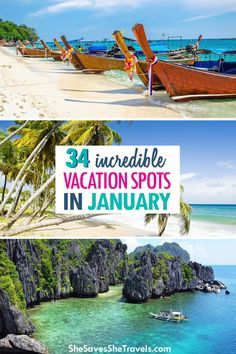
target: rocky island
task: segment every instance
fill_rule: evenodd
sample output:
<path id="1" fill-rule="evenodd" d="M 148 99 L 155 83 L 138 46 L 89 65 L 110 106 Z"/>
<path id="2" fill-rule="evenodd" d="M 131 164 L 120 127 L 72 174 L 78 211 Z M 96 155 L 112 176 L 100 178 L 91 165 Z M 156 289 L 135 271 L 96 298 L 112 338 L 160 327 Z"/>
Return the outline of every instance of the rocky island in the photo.
<path id="1" fill-rule="evenodd" d="M 127 254 L 127 246 L 118 240 L 0 240 L 0 353 L 12 352 L 27 353 L 47 353 L 46 348 L 29 336 L 35 329 L 27 313 L 27 308 L 31 307 L 45 301 L 50 301 L 70 297 L 94 297 L 109 290 L 109 285 L 123 284 L 123 295 L 126 301 L 135 302 L 146 301 L 150 298 L 156 298 L 170 295 L 176 292 L 197 290 L 208 291 L 216 287 L 223 288 L 223 284 L 214 280 L 213 268 L 190 261 L 189 254 L 176 243 L 165 243 L 161 246 L 154 247 L 150 245 L 139 247 L 131 254 Z"/>

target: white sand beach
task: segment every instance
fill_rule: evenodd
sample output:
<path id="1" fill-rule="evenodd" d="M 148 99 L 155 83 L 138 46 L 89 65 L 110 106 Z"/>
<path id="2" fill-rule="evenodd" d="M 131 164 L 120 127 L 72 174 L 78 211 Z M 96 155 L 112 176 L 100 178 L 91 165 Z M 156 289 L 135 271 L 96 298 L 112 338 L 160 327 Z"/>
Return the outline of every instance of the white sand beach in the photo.
<path id="1" fill-rule="evenodd" d="M 39 228 L 39 229 L 26 232 L 10 237 L 17 238 L 38 238 L 42 237 L 57 238 L 98 238 L 96 237 L 105 238 L 138 237 L 158 237 L 156 220 L 153 220 L 149 225 L 145 226 L 144 221 L 144 214 L 140 213 L 134 213 L 130 214 L 114 214 L 97 216 L 79 221 L 75 221 L 58 225 Z M 192 220 L 189 234 L 182 236 L 179 231 L 180 229 L 178 218 L 172 216 L 169 220 L 164 234 L 162 238 L 182 239 L 185 238 L 190 239 L 194 238 L 201 239 L 213 239 L 218 238 L 231 239 L 235 238 L 235 225 L 229 225 L 217 223 Z"/>
<path id="2" fill-rule="evenodd" d="M 132 119 L 179 118 L 181 115 L 172 109 L 168 108 L 152 103 L 152 99 L 143 95 L 144 87 L 138 86 L 131 86 L 127 83 L 113 79 L 110 73 L 97 75 L 93 74 L 85 74 L 75 70 L 70 63 L 69 67 L 63 63 L 53 61 L 53 59 L 24 58 L 20 55 L 17 56 L 13 48 L 0 48 L 0 70 L 1 74 L 0 93 L 0 117 L 4 119 L 60 119 Z"/>

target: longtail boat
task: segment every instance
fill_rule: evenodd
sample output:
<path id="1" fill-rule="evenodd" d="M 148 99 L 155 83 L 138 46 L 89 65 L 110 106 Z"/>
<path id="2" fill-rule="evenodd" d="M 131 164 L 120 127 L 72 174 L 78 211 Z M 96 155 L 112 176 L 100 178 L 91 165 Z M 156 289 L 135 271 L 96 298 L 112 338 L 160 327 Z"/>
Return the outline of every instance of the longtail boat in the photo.
<path id="1" fill-rule="evenodd" d="M 187 101 L 195 99 L 224 98 L 229 98 L 236 97 L 236 76 L 223 74 L 219 73 L 215 73 L 178 64 L 169 63 L 161 60 L 156 60 L 156 57 L 151 49 L 147 39 L 143 25 L 137 24 L 133 27 L 133 31 L 146 57 L 148 62 L 152 65 L 153 73 L 158 76 L 169 95 L 176 101 Z"/>
<path id="2" fill-rule="evenodd" d="M 80 53 L 76 50 L 74 50 L 71 57 L 71 61 L 76 69 L 78 65 L 82 65 L 77 69 L 81 69 L 85 72 L 100 73 L 105 71 L 114 70 L 120 70 L 124 71 L 125 65 L 124 60 L 115 58 L 94 56 L 86 54 Z M 138 68 L 137 73 L 146 87 L 148 83 L 147 75 L 148 71 L 148 65 L 145 61 L 136 63 Z M 67 50 L 71 50 L 73 48 L 66 39 L 65 36 L 60 36 Z M 163 86 L 159 80 L 155 80 L 154 85 L 154 89 L 158 90 L 163 88 Z M 123 46 L 126 46 L 125 42 Z M 127 50 L 128 52 L 128 47 Z"/>
<path id="3" fill-rule="evenodd" d="M 62 61 L 62 59 L 61 52 L 59 51 L 53 50 L 47 45 L 45 41 L 41 39 L 41 42 L 43 46 L 47 52 L 48 56 L 52 57 L 55 61 Z"/>
<path id="4" fill-rule="evenodd" d="M 123 60 L 110 57 L 91 55 L 83 53 L 81 53 L 77 50 L 75 48 L 72 57 L 75 62 L 80 64 L 82 66 L 78 69 L 82 69 L 84 72 L 91 73 L 101 73 L 105 71 L 116 70 L 123 70 L 124 68 L 124 62 Z M 67 49 L 68 50 L 72 49 L 73 48 L 68 42 L 65 37 L 66 36 L 61 36 L 61 38 Z"/>
<path id="5" fill-rule="evenodd" d="M 110 70 L 125 70 L 125 63 L 123 59 L 120 59 L 108 57 L 102 57 L 96 56 L 80 53 L 76 50 L 74 50 L 71 59 L 72 64 L 76 63 L 75 67 L 76 69 L 77 63 L 81 63 L 82 71 L 86 73 L 99 73 Z M 146 87 L 148 83 L 147 75 L 148 71 L 148 64 L 145 62 L 138 62 L 138 68 L 137 73 Z M 67 50 L 71 50 L 73 48 L 66 39 L 65 36 L 60 36 Z M 163 89 L 163 86 L 159 80 L 156 80 L 154 84 L 155 85 L 154 89 L 158 90 Z"/>
<path id="6" fill-rule="evenodd" d="M 65 36 L 63 36 L 65 35 L 61 36 L 61 39 L 64 44 L 67 51 L 67 52 L 71 51 L 70 57 L 70 61 L 75 68 L 76 70 L 80 70 L 84 69 L 84 67 L 76 54 L 75 50 L 74 49 L 67 40 Z"/>
<path id="7" fill-rule="evenodd" d="M 32 47 L 25 46 L 21 41 L 18 41 L 18 45 L 16 47 L 17 51 L 24 57 L 37 58 L 44 58 L 50 56 L 50 53 L 46 53 L 48 52 L 46 50 L 41 48 L 36 48 L 33 44 Z"/>
<path id="8" fill-rule="evenodd" d="M 186 48 L 181 48 L 173 50 L 168 51 L 168 56 L 173 59 L 176 58 L 176 59 L 180 59 L 189 55 L 198 56 L 196 55 L 201 53 L 201 54 L 205 53 L 205 50 L 201 50 L 201 52 L 199 52 L 199 46 L 200 42 L 202 39 L 202 35 L 200 35 L 197 40 L 195 44 L 193 45 L 190 44 L 185 47 Z"/>
<path id="9" fill-rule="evenodd" d="M 116 41 L 126 60 L 132 59 L 133 56 L 126 44 L 125 40 L 123 36 L 120 31 L 114 31 L 113 36 Z M 148 81 L 149 83 L 148 76 L 148 64 L 144 62 L 138 61 L 136 64 L 136 72 L 137 74 L 143 82 L 145 86 L 148 86 Z M 153 83 L 153 88 L 156 89 L 163 89 L 163 86 L 157 76 L 155 76 L 155 80 Z"/>

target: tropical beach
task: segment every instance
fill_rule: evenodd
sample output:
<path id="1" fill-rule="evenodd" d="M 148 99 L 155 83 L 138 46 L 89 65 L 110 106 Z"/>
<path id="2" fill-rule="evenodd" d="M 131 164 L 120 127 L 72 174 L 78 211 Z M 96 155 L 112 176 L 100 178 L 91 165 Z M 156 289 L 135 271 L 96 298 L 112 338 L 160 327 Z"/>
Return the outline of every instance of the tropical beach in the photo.
<path id="1" fill-rule="evenodd" d="M 234 332 L 234 319 L 228 322 L 228 317 L 235 314 L 235 269 L 233 253 L 235 241 L 230 241 L 227 246 L 223 240 L 216 240 L 213 247 L 207 240 L 201 241 L 197 240 L 177 243 L 154 241 L 149 238 L 131 240 L 127 245 L 124 240 L 15 240 L 9 241 L 1 240 L 0 263 L 0 301 L 1 309 L 0 346 L 1 350 L 23 348 L 42 354 L 58 354 L 68 352 L 70 347 L 103 347 L 114 346 L 111 352 L 115 352 L 117 347 L 127 346 L 132 347 L 162 347 L 169 348 L 176 354 L 193 352 L 204 353 L 207 349 L 211 354 L 220 351 L 226 346 L 231 353 L 235 345 Z M 161 317 L 163 313 L 169 314 L 166 318 Z M 101 336 L 101 325 L 104 331 Z"/>
<path id="2" fill-rule="evenodd" d="M 0 117 L 6 119 L 10 117 L 14 117 L 18 119 L 64 119 L 68 117 L 76 119 L 103 119 L 108 116 L 111 119 L 120 119 L 123 117 L 126 119 L 162 118 L 166 117 L 175 119 L 181 115 L 172 108 L 168 108 L 168 102 L 166 107 L 153 104 L 142 95 L 144 88 L 139 80 L 137 85 L 130 85 L 128 80 L 125 75 L 122 81 L 117 78 L 116 72 L 112 76 L 91 74 L 87 75 L 76 71 L 71 65 L 69 67 L 62 63 L 58 63 L 45 59 L 32 59 L 16 56 L 15 49 L 11 50 L 0 47 L 1 86 L 0 93 L 1 97 L 0 110 Z"/>
<path id="3" fill-rule="evenodd" d="M 49 121 L 45 120 L 29 121 L 2 121 L 0 125 L 0 137 L 1 201 L 0 207 L 1 217 L 1 236 L 40 237 L 88 237 L 101 235 L 105 237 L 147 236 L 196 237 L 215 237 L 230 238 L 234 237 L 236 228 L 235 185 L 235 172 L 234 150 L 235 138 L 234 134 L 235 122 L 231 121 L 215 122 L 176 122 L 174 127 L 174 122 L 156 121 L 137 122 L 81 121 Z M 57 214 L 55 209 L 56 195 L 55 179 L 56 181 L 55 150 L 57 146 L 75 146 L 98 145 L 102 146 L 121 145 L 136 145 L 137 143 L 143 145 L 148 144 L 179 145 L 181 149 L 181 180 L 179 205 L 181 213 L 174 215 L 153 212 L 149 214 L 142 205 L 140 211 L 135 210 L 131 213 L 120 212 L 118 208 L 115 213 L 111 214 L 103 209 L 99 211 L 67 214 L 63 211 Z M 168 137 L 161 135 L 157 137 L 156 132 L 169 131 Z M 223 145 L 216 145 L 220 136 Z M 202 138 L 200 146 L 198 139 L 198 132 Z M 222 131 L 226 132 L 223 144 Z M 191 154 L 188 152 L 191 145 Z M 211 147 L 215 146 L 213 153 Z M 79 184 L 76 189 L 80 190 Z"/>
<path id="4" fill-rule="evenodd" d="M 236 105 L 235 100 L 224 100 L 224 104 L 219 100 L 212 100 L 183 103 L 174 103 L 163 90 L 154 92 L 152 98 L 145 95 L 146 89 L 138 77 L 131 82 L 125 72 L 119 71 L 110 71 L 99 75 L 95 74 L 85 74 L 76 70 L 72 65 L 68 66 L 62 63 L 55 62 L 51 59 L 29 58 L 24 58 L 15 54 L 15 49 L 0 48 L 0 61 L 2 77 L 1 92 L 1 104 L 0 117 L 5 118 L 12 116 L 24 119 L 34 119 L 44 117 L 50 119 L 54 118 L 58 119 L 66 117 L 86 119 L 103 119 L 107 116 L 114 119 L 136 119 L 187 118 L 214 118 L 235 117 L 235 111 Z"/>
<path id="5" fill-rule="evenodd" d="M 0 63 L 2 71 L 1 104 L 0 116 L 6 119 L 10 115 L 27 119 L 36 119 L 42 117 L 62 119 L 66 116 L 79 119 L 103 119 L 108 116 L 112 119 L 124 117 L 128 119 L 191 118 L 235 118 L 236 97 L 235 60 L 236 39 L 232 38 L 204 38 L 201 34 L 195 39 L 186 39 L 181 36 L 177 36 L 160 39 L 149 39 L 150 26 L 146 29 L 142 24 L 136 24 L 132 28 L 134 38 L 125 37 L 121 31 L 114 31 L 104 40 L 78 38 L 70 40 L 60 33 L 58 38 L 51 38 L 47 41 L 40 37 L 35 29 L 8 21 L 0 20 Z"/>

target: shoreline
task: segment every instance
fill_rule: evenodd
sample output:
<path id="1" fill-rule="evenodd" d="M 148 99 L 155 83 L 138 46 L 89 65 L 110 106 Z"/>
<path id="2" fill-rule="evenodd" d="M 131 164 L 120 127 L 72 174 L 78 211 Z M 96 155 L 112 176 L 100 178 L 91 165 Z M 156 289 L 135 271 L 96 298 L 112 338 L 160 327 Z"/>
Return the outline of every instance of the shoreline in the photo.
<path id="1" fill-rule="evenodd" d="M 126 119 L 146 119 L 165 118 L 176 119 L 180 118 L 180 114 L 173 109 L 164 107 L 153 103 L 142 95 L 144 88 L 140 87 L 131 87 L 109 77 L 107 73 L 103 75 L 87 74 L 77 71 L 70 65 L 69 67 L 60 62 L 55 62 L 51 59 L 25 58 L 20 56 L 16 56 L 12 49 L 0 48 L 0 65 L 2 69 L 2 75 L 0 95 L 1 100 L 0 109 L 0 117 L 7 119 L 11 118 L 30 119 L 38 119 L 49 118 L 59 119 L 72 118 L 89 119 L 120 119 L 122 117 Z"/>
<path id="2" fill-rule="evenodd" d="M 35 239 L 43 237 L 45 239 L 50 238 L 54 239 L 61 238 L 70 239 L 82 238 L 87 239 L 100 238 L 109 239 L 139 237 L 153 237 L 163 239 L 184 239 L 188 238 L 195 239 L 214 239 L 218 238 L 231 239 L 235 239 L 235 225 L 191 220 L 190 233 L 187 235 L 181 235 L 179 231 L 178 217 L 171 217 L 167 225 L 165 233 L 160 237 L 157 233 L 156 219 L 149 224 L 150 225 L 144 226 L 144 215 L 138 214 L 129 215 L 121 214 L 104 215 L 100 216 L 95 216 L 91 218 L 51 226 L 43 227 L 18 234 L 14 236 L 7 236 L 11 239 L 19 238 L 22 239 Z M 0 235 L 0 238 L 5 238 L 5 236 Z M 15 228 L 19 227 L 18 223 Z M 51 217 L 47 220 L 55 218 Z"/>

